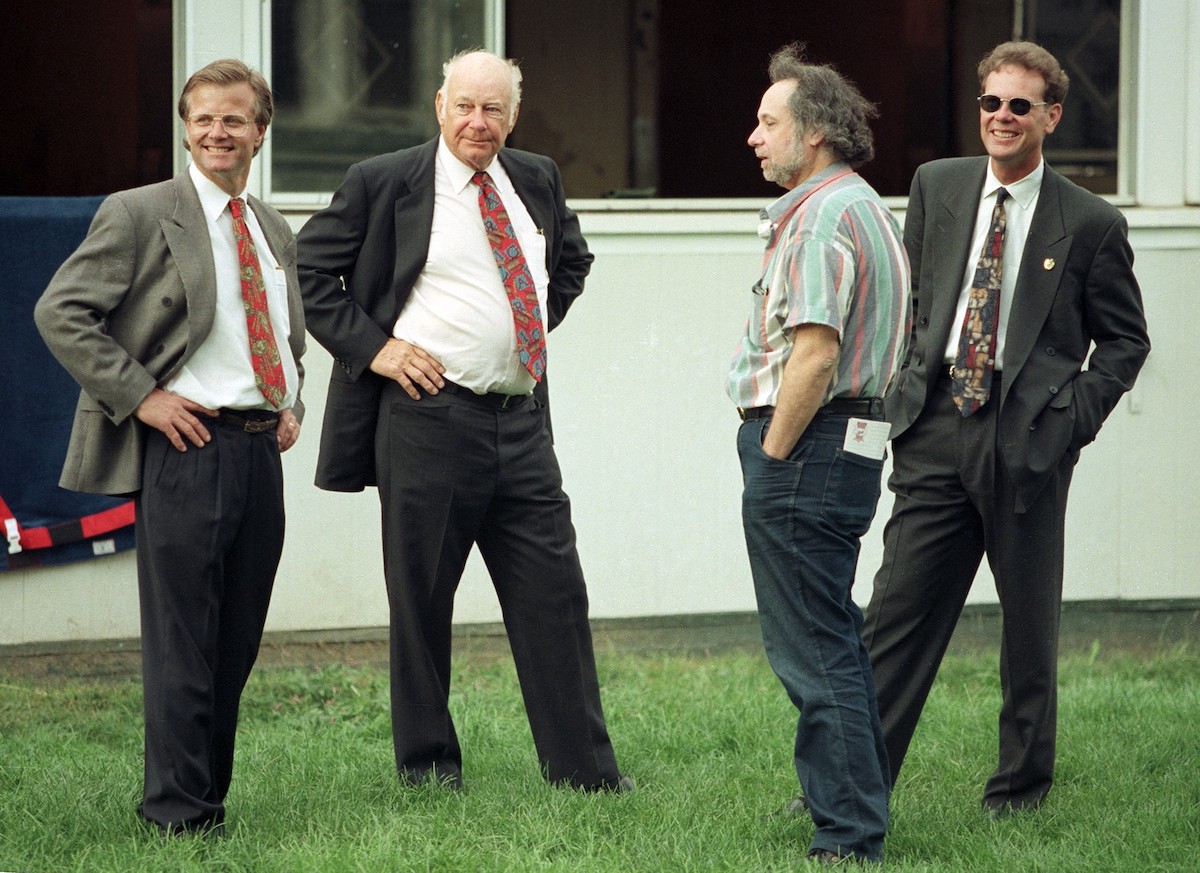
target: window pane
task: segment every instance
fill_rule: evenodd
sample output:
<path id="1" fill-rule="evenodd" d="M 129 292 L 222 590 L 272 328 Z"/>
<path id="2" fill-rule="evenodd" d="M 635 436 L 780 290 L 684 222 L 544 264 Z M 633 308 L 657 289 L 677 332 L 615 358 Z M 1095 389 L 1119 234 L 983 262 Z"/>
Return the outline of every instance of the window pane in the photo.
<path id="1" fill-rule="evenodd" d="M 793 0 L 759 0 L 754 16 L 727 0 L 623 0 L 611 3 L 566 3 L 558 0 L 279 0 L 273 4 L 271 79 L 280 103 L 272 133 L 272 189 L 279 193 L 325 193 L 336 188 L 353 161 L 421 143 L 437 133 L 432 103 L 445 58 L 466 47 L 497 44 L 490 27 L 502 7 L 508 35 L 502 50 L 519 61 L 525 74 L 522 115 L 508 144 L 549 155 L 560 164 L 570 197 L 761 197 L 775 194 L 775 186 L 764 182 L 746 142 L 766 80 L 766 58 L 784 42 L 800 36 L 813 62 L 833 64 L 878 105 L 880 115 L 873 125 L 877 155 L 861 172 L 883 195 L 904 196 L 917 165 L 934 158 L 983 153 L 978 124 L 976 64 L 994 45 L 1017 35 L 1043 44 L 1062 62 L 1072 80 L 1063 121 L 1046 143 L 1047 160 L 1061 172 L 1097 192 L 1116 192 L 1121 0 L 895 0 L 864 18 L 857 6 L 830 8 L 806 20 L 798 32 L 779 26 L 796 12 Z"/>
<path id="2" fill-rule="evenodd" d="M 1114 193 L 1117 189 L 1117 163 L 1119 96 L 1120 18 L 1121 0 L 1037 0 L 1026 11 L 1025 38 L 1042 45 L 1058 59 L 1070 78 L 1070 85 L 1061 122 L 1045 144 L 1046 160 L 1079 184 L 1101 193 Z"/>
<path id="3" fill-rule="evenodd" d="M 271 82 L 278 102 L 272 128 L 272 189 L 277 192 L 330 192 L 340 184 L 349 165 L 364 158 L 425 142 L 437 132 L 432 100 L 441 83 L 441 64 L 457 50 L 485 44 L 488 0 L 299 0 L 272 4 Z"/>

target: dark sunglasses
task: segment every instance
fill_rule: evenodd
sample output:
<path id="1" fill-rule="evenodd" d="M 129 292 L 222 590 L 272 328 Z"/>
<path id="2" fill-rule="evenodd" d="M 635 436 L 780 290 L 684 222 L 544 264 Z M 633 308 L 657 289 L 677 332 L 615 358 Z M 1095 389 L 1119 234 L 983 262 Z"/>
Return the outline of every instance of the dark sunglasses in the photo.
<path id="1" fill-rule="evenodd" d="M 1034 106 L 1047 105 L 1047 101 L 1033 102 L 1024 97 L 1004 98 L 989 94 L 978 96 L 977 100 L 982 110 L 990 113 L 998 111 L 1003 103 L 1008 103 L 1010 111 L 1016 116 L 1026 116 Z"/>

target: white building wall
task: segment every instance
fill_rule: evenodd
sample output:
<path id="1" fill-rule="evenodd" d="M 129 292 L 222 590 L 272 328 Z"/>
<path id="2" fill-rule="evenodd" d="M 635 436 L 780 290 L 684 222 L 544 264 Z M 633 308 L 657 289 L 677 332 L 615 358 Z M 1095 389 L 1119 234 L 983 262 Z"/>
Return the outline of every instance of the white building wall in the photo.
<path id="1" fill-rule="evenodd" d="M 734 446 L 737 418 L 722 389 L 726 367 L 745 318 L 747 293 L 759 267 L 756 204 L 742 203 L 708 212 L 686 202 L 653 204 L 647 211 L 615 213 L 607 201 L 577 204 L 585 233 L 597 259 L 586 292 L 550 340 L 553 422 L 566 485 L 573 501 L 580 552 L 589 582 L 593 618 L 754 610 L 755 606 L 740 527 L 740 474 Z M 1195 376 L 1194 338 L 1200 324 L 1200 208 L 1184 206 L 1199 184 L 1194 156 L 1200 146 L 1199 15 L 1186 0 L 1142 0 L 1131 32 L 1138 47 L 1133 99 L 1139 110 L 1132 157 L 1138 204 L 1125 205 L 1154 348 L 1135 389 L 1114 411 L 1096 443 L 1085 449 L 1075 475 L 1068 518 L 1065 598 L 1074 600 L 1200 598 L 1200 500 L 1200 393 Z M 289 532 L 268 622 L 268 630 L 355 628 L 386 625 L 376 492 L 349 495 L 320 492 L 311 486 L 330 359 L 314 341 L 306 358 L 308 415 L 301 442 L 285 456 Z M 138 618 L 134 557 L 129 553 L 68 566 L 0 574 L 0 644 L 136 637 Z M 262 23 L 238 0 L 206 0 L 205 4 L 182 4 L 190 37 L 181 43 L 181 71 L 235 52 L 253 63 Z M 478 557 L 472 559 L 457 600 L 456 622 L 498 622 L 498 606 Z M 864 541 L 856 599 L 865 603 L 881 553 L 881 533 L 892 502 L 885 490 L 873 528 Z M 984 567 L 970 596 L 973 602 L 995 602 L 990 575 Z M 297 229 L 307 214 L 291 215 Z"/>

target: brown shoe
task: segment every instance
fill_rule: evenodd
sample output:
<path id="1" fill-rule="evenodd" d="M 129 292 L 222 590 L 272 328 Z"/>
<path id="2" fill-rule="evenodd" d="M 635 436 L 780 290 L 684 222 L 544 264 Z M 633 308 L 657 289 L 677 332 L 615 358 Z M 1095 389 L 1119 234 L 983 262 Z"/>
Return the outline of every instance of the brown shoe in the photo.
<path id="1" fill-rule="evenodd" d="M 808 802 L 805 796 L 801 794 L 791 799 L 779 813 L 785 816 L 790 816 L 807 815 L 810 810 Z"/>
<path id="2" fill-rule="evenodd" d="M 817 866 L 847 866 L 859 864 L 859 859 L 852 855 L 840 855 L 827 849 L 814 848 L 809 851 L 806 857 L 806 861 Z"/>

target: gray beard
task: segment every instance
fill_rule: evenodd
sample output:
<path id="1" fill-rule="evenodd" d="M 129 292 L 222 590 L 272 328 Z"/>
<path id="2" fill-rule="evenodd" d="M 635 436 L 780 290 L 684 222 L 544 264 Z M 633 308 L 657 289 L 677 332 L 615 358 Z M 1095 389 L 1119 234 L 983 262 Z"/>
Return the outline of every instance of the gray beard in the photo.
<path id="1" fill-rule="evenodd" d="M 807 167 L 803 152 L 794 152 L 790 160 L 786 163 L 778 163 L 769 162 L 763 171 L 764 178 L 769 181 L 785 187 Z"/>
<path id="2" fill-rule="evenodd" d="M 763 174 L 766 180 L 782 186 L 789 182 L 799 171 L 801 167 L 801 163 L 797 162 L 786 164 L 770 164 L 764 169 Z"/>

